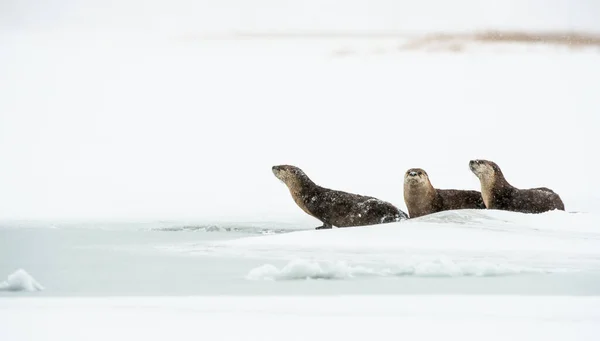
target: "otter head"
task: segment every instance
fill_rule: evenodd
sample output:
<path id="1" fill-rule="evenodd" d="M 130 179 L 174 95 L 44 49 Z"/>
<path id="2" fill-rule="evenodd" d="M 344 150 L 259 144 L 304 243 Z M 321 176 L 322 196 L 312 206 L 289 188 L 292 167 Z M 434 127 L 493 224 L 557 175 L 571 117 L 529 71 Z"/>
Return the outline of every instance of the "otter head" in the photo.
<path id="1" fill-rule="evenodd" d="M 481 186 L 481 192 L 484 203 L 487 208 L 492 208 L 495 195 L 493 189 L 506 186 L 509 186 L 504 178 L 500 169 L 496 163 L 486 160 L 470 160 L 469 165 L 472 172 L 479 178 Z"/>
<path id="2" fill-rule="evenodd" d="M 428 185 L 429 183 L 428 175 L 423 169 L 417 168 L 411 168 L 405 173 L 404 180 L 405 186 L 407 185 L 411 186 L 422 185 Z"/>
<path id="3" fill-rule="evenodd" d="M 412 168 L 407 170 L 404 177 L 404 199 L 411 217 L 416 217 L 424 215 L 432 209 L 432 203 L 436 196 L 435 191 L 429 180 L 428 175 L 423 169 L 417 168 Z"/>
<path id="4" fill-rule="evenodd" d="M 284 183 L 291 189 L 295 189 L 300 187 L 305 179 L 308 179 L 305 173 L 299 168 L 294 166 L 288 165 L 278 165 L 272 167 L 273 174 L 280 180 Z"/>
<path id="5" fill-rule="evenodd" d="M 469 166 L 472 172 L 482 181 L 488 183 L 492 183 L 497 175 L 501 175 L 501 172 L 497 164 L 491 161 L 485 160 L 472 160 L 469 162 Z"/>
<path id="6" fill-rule="evenodd" d="M 491 207 L 491 201 L 494 197 L 493 192 L 493 188 L 502 188 L 511 187 L 505 179 L 498 165 L 492 161 L 484 160 L 470 160 L 469 165 L 472 172 L 479 178 L 481 186 L 481 193 L 486 207 Z"/>

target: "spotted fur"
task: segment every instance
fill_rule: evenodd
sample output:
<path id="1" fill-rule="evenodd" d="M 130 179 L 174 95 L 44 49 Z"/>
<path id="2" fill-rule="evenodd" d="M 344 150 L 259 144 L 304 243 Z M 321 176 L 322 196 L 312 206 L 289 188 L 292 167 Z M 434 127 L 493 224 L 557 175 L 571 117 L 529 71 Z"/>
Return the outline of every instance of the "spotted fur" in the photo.
<path id="1" fill-rule="evenodd" d="M 320 220 L 324 224 L 316 229 L 332 228 L 332 226 L 341 227 L 363 226 L 400 221 L 409 218 L 406 214 L 390 203 L 371 197 L 326 188 L 316 185 L 300 168 L 290 165 L 278 165 L 271 168 L 276 177 L 286 184 L 295 203 L 306 213 Z"/>

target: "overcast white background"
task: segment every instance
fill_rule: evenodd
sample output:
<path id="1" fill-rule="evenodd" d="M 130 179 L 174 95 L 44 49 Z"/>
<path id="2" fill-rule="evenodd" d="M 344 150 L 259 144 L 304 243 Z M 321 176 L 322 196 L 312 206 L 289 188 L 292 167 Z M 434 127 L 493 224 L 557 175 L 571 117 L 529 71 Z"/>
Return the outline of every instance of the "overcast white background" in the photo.
<path id="1" fill-rule="evenodd" d="M 576 29 L 596 29 L 600 7 L 597 1 L 589 0 L 570 1 L 566 0 L 509 0 L 500 2 L 492 1 L 464 0 L 445 1 L 435 0 L 412 1 L 404 0 L 354 0 L 341 2 L 334 0 L 256 0 L 248 1 L 232 0 L 210 1 L 204 0 L 148 1 L 132 0 L 114 1 L 92 0 L 88 1 L 60 0 L 43 1 L 37 0 L 7 1 L 0 3 L 0 18 L 3 27 L 52 29 L 60 27 L 76 30 L 84 28 L 101 29 L 111 28 L 121 30 L 131 29 L 178 30 L 201 30 L 218 31 L 234 29 L 239 30 L 334 29 L 367 30 L 375 29 L 384 30 L 398 29 L 425 30 L 470 30 L 474 28 L 507 27 L 519 28 Z"/>
<path id="2" fill-rule="evenodd" d="M 599 53 L 580 54 L 575 58 L 565 52 L 543 58 L 513 54 L 456 55 L 396 54 L 339 58 L 302 44 L 265 41 L 254 43 L 180 41 L 181 37 L 210 32 L 293 30 L 352 30 L 443 31 L 508 28 L 599 31 L 600 5 L 595 1 L 356 1 L 125 1 L 2 1 L 0 9 L 0 218 L 44 219 L 250 219 L 306 218 L 269 170 L 273 164 L 290 163 L 301 167 L 320 185 L 375 196 L 403 207 L 402 176 L 407 167 L 425 167 L 436 187 L 478 189 L 478 182 L 466 167 L 470 158 L 489 158 L 500 163 L 512 184 L 522 187 L 548 186 L 560 192 L 569 210 L 588 210 L 597 205 L 598 173 L 597 149 Z M 355 45 L 333 42 L 330 50 Z"/>

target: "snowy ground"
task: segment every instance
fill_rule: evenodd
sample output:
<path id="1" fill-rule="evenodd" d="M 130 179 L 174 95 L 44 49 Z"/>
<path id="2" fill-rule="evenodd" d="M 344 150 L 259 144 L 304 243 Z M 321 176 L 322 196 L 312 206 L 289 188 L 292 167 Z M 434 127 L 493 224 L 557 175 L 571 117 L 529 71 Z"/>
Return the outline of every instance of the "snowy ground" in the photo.
<path id="1" fill-rule="evenodd" d="M 279 340 L 282 336 L 294 340 L 341 338 L 351 340 L 372 337 L 383 340 L 396 340 L 398 335 L 424 340 L 454 339 L 479 341 L 483 335 L 490 340 L 596 340 L 600 332 L 600 237 L 597 214 L 553 212 L 540 215 L 527 215 L 504 212 L 466 210 L 442 213 L 399 223 L 370 227 L 322 231 L 294 229 L 299 225 L 246 224 L 178 224 L 171 222 L 124 225 L 107 224 L 53 225 L 3 223 L 0 229 L 0 271 L 7 273 L 17 266 L 25 267 L 30 274 L 19 271 L 7 280 L 14 287 L 0 293 L 0 340 L 79 340 L 188 338 L 201 336 L 217 340 Z"/>
<path id="2" fill-rule="evenodd" d="M 0 305 L 0 338 L 4 340 L 104 340 L 113 339 L 128 340 L 135 339 L 150 340 L 207 338 L 214 340 L 327 340 L 335 339 L 358 340 L 373 338 L 380 340 L 397 340 L 401 338 L 424 340 L 456 339 L 461 340 L 532 340 L 596 340 L 600 330 L 600 300 L 596 297 L 530 297 L 508 296 L 497 297 L 483 296 L 415 296 L 411 297 L 385 296 L 339 297 L 234 297 L 157 298 L 153 297 L 110 299 L 41 299 L 4 300 Z"/>

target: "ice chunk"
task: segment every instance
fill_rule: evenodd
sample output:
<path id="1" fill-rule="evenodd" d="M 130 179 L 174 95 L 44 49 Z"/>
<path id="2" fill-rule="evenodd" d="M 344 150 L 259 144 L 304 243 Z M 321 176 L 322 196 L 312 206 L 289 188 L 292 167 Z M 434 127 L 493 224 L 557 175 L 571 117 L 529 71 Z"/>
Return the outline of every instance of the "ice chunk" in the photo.
<path id="1" fill-rule="evenodd" d="M 0 284 L 0 291 L 29 291 L 31 292 L 44 290 L 44 287 L 40 284 L 30 275 L 23 269 L 20 269 L 9 275 L 7 280 L 1 283 Z"/>

